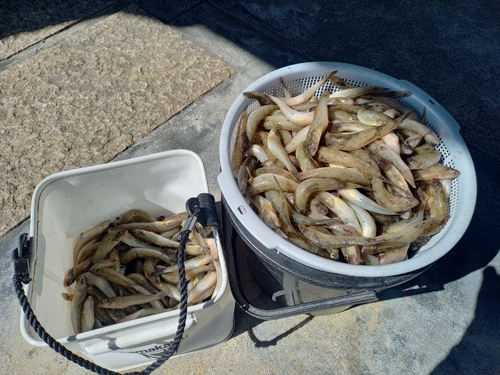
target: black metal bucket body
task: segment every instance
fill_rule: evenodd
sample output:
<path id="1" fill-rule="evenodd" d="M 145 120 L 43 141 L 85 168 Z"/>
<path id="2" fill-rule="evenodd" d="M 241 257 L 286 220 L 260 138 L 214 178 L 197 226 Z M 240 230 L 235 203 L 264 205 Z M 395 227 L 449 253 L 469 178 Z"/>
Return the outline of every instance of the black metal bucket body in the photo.
<path id="1" fill-rule="evenodd" d="M 247 229 L 240 225 L 232 213 L 224 207 L 224 198 L 223 196 L 222 212 L 224 228 L 225 247 L 231 288 L 236 301 L 247 313 L 261 319 L 273 319 L 300 314 L 321 315 L 338 313 L 356 305 L 377 301 L 376 293 L 409 281 L 424 272 L 430 265 L 410 273 L 384 277 L 361 277 L 331 273 L 309 267 L 296 261 L 273 249 L 265 248 Z"/>

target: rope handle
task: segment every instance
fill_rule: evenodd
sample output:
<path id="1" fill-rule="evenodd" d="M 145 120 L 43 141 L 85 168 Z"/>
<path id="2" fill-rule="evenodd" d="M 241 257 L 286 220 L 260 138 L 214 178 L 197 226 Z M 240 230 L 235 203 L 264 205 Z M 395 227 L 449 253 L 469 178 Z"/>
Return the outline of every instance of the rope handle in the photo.
<path id="1" fill-rule="evenodd" d="M 102 367 L 77 355 L 54 339 L 42 326 L 31 308 L 30 304 L 24 291 L 23 284 L 29 284 L 32 280 L 29 274 L 29 263 L 30 253 L 29 242 L 27 234 L 23 233 L 20 237 L 19 248 L 12 251 L 12 258 L 14 265 L 13 285 L 18 299 L 24 313 L 29 323 L 40 337 L 49 347 L 69 360 L 86 369 L 101 375 L 122 375 L 122 374 Z M 214 202 L 213 196 L 206 193 L 202 193 L 196 198 L 191 198 L 187 207 L 189 216 L 177 238 L 180 244 L 177 256 L 179 279 L 179 286 L 181 298 L 180 303 L 180 311 L 178 325 L 175 336 L 165 353 L 158 359 L 140 372 L 132 372 L 124 374 L 126 375 L 148 375 L 159 367 L 173 355 L 177 351 L 185 329 L 187 314 L 187 283 L 184 262 L 186 244 L 190 234 L 202 212 L 202 218 L 213 216 L 214 212 L 207 213 L 203 211 L 212 210 L 212 204 L 209 208 L 203 203 L 207 198 L 210 203 Z"/>

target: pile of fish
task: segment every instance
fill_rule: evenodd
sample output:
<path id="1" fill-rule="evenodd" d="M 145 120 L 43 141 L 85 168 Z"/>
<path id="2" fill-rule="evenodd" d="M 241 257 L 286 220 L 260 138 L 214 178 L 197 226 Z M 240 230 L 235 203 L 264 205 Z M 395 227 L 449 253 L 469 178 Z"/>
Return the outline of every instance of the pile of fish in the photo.
<path id="1" fill-rule="evenodd" d="M 82 232 L 78 237 L 73 249 L 73 267 L 66 272 L 63 283 L 66 288 L 75 284 L 73 293 L 63 293 L 63 298 L 71 302 L 71 319 L 75 334 L 179 308 L 180 297 L 177 258 L 179 244 L 177 237 L 189 215 L 185 212 L 168 217 L 155 218 L 145 211 L 133 208 L 117 218 L 104 221 Z M 210 227 L 204 228 L 197 222 L 187 241 L 185 250 L 186 258 L 185 262 L 186 276 L 188 283 L 188 306 L 198 304 L 215 297 L 220 289 L 221 271 L 216 243 Z"/>
<path id="2" fill-rule="evenodd" d="M 441 142 L 438 136 L 413 109 L 408 109 L 399 99 L 412 94 L 374 86 L 356 87 L 336 75 L 336 70 L 296 96 L 292 95 L 281 78 L 283 95 L 278 97 L 255 91 L 242 94 L 252 100 L 239 119 L 231 160 L 232 169 L 240 190 L 246 200 L 267 226 L 292 243 L 316 255 L 352 264 L 383 265 L 406 260 L 410 252 L 418 249 L 443 228 L 449 217 L 448 199 L 451 191 L 451 181 L 460 175 L 458 170 L 442 164 L 442 156 L 437 147 Z"/>

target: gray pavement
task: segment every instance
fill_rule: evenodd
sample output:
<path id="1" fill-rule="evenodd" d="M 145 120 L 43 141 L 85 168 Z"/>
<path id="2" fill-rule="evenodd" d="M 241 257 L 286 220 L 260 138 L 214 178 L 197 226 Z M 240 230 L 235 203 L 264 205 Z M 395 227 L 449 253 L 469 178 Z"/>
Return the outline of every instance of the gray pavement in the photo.
<path id="1" fill-rule="evenodd" d="M 253 81 L 276 68 L 307 61 L 335 61 L 365 66 L 413 83 L 437 100 L 461 125 L 461 133 L 471 152 L 477 174 L 478 190 L 476 209 L 467 232 L 453 249 L 428 270 L 414 280 L 378 293 L 379 302 L 355 307 L 340 314 L 309 317 L 305 315 L 270 321 L 260 321 L 236 307 L 234 333 L 227 342 L 200 352 L 169 360 L 155 373 L 202 374 L 381 374 L 499 374 L 500 342 L 500 239 L 498 214 L 500 207 L 496 192 L 500 174 L 498 160 L 500 116 L 496 100 L 500 95 L 500 88 L 496 79 L 500 73 L 500 7 L 495 1 L 425 3 L 402 1 L 392 4 L 361 1 L 339 3 L 290 1 L 285 2 L 223 0 L 214 2 L 185 0 L 167 4 L 160 1 L 106 1 L 78 4 L 68 1 L 9 2 L 0 6 L 0 76 L 11 77 L 13 71 L 21 78 L 26 70 L 37 72 L 35 63 L 61 68 L 62 75 L 71 73 L 72 64 L 89 45 L 96 29 L 113 53 L 97 55 L 100 67 L 114 63 L 122 51 L 134 51 L 127 38 L 149 37 L 153 21 L 156 31 L 160 21 L 168 34 L 191 43 L 190 47 L 230 72 L 187 99 L 166 117 L 158 115 L 144 133 L 130 140 L 104 161 L 126 159 L 172 149 L 184 148 L 197 152 L 204 161 L 211 192 L 220 200 L 218 146 L 220 129 L 226 113 L 236 96 Z M 7 228 L 0 240 L 0 295 L 3 301 L 0 308 L 0 372 L 12 374 L 79 374 L 88 372 L 49 349 L 30 346 L 21 336 L 19 326 L 20 308 L 11 285 L 12 270 L 10 255 L 20 233 L 28 232 L 29 202 L 21 205 L 20 218 Z M 159 98 L 164 94 L 148 85 L 143 92 L 147 100 L 137 102 L 137 113 L 148 113 L 148 102 L 165 105 Z M 148 41 L 151 65 L 161 67 L 161 49 L 165 42 L 160 35 Z M 122 108 L 102 108 L 109 122 L 133 122 L 134 116 L 124 119 Z M 51 80 L 36 80 L 40 75 L 34 75 L 27 85 L 40 94 L 51 89 Z M 116 79 L 115 96 L 123 95 L 129 75 Z M 0 91 L 0 111 L 8 111 L 13 98 Z M 15 195 L 5 199 L 2 191 L 2 214 L 9 214 Z M 49 65 L 57 50 L 66 52 L 65 63 Z M 40 179 L 49 174 L 48 160 L 36 169 Z M 74 109 L 83 121 L 92 119 L 92 111 Z M 8 137 L 9 124 L 1 120 L 0 137 Z M 120 39 L 114 31 L 119 23 L 126 37 Z M 20 127 L 30 122 L 29 112 L 19 121 Z M 171 87 L 171 93 L 186 88 L 180 84 Z M 149 82 L 153 85 L 161 79 L 152 75 Z M 11 156 L 0 150 L 2 162 Z M 81 90 L 67 93 L 80 98 Z M 90 98 L 89 108 L 100 101 Z M 131 70 L 139 60 L 129 60 Z M 67 169 L 66 165 L 54 163 L 58 169 Z M 179 46 L 177 38 L 171 45 Z"/>

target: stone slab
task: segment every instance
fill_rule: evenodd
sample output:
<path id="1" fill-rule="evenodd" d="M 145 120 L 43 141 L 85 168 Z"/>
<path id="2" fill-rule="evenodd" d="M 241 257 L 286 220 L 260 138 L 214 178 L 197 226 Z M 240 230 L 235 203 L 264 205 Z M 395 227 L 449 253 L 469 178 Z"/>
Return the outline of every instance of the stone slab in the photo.
<path id="1" fill-rule="evenodd" d="M 133 7 L 105 18 L 105 19 L 22 62 L 0 72 L 0 167 L 3 183 L 0 189 L 0 237 L 28 216 L 34 188 L 42 179 L 55 172 L 107 162 L 231 75 L 233 68 L 185 38 L 175 30 Z"/>

